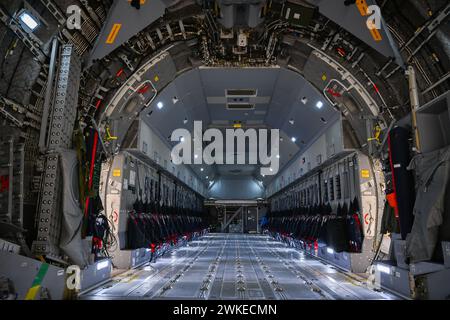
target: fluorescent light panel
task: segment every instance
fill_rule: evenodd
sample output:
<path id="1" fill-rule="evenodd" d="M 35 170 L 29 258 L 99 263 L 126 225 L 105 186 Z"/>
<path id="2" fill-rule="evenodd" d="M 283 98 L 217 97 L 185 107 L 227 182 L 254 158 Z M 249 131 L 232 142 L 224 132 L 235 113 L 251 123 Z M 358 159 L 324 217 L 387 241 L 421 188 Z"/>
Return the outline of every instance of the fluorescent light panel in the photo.
<path id="1" fill-rule="evenodd" d="M 98 271 L 99 270 L 100 270 L 108 267 L 109 265 L 109 260 L 105 260 L 100 262 L 99 262 L 96 267 Z"/>
<path id="2" fill-rule="evenodd" d="M 391 269 L 387 266 L 386 266 L 379 264 L 377 266 L 377 270 L 381 272 L 386 274 L 390 274 L 391 273 Z"/>
<path id="3" fill-rule="evenodd" d="M 27 27 L 33 31 L 38 27 L 39 23 L 37 19 L 32 16 L 28 13 L 26 12 L 22 12 L 24 13 L 20 14 L 19 18 Z"/>

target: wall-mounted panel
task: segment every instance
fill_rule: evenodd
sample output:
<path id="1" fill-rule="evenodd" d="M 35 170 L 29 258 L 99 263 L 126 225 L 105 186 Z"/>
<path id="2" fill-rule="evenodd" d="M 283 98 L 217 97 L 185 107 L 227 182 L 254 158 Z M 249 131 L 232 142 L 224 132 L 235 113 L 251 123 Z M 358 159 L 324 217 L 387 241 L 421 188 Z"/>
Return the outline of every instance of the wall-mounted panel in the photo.
<path id="1" fill-rule="evenodd" d="M 306 150 L 296 157 L 287 166 L 267 187 L 266 196 L 268 197 L 290 184 L 299 178 L 312 171 L 324 163 L 348 150 L 344 149 L 344 143 L 342 125 L 341 119 L 337 120 L 331 126 L 327 128 L 325 132 L 315 139 Z"/>

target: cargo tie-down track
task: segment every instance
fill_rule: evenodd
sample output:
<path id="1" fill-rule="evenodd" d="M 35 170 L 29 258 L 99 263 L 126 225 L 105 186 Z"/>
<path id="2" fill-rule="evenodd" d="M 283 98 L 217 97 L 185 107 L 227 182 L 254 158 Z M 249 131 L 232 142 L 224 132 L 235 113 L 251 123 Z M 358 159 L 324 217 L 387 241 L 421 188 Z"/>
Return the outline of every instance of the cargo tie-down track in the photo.
<path id="1" fill-rule="evenodd" d="M 364 278 L 349 274 L 306 254 L 264 235 L 220 234 L 210 234 L 200 238 L 186 246 L 177 249 L 156 261 L 118 275 L 109 282 L 81 296 L 81 299 L 204 299 L 225 300 L 232 299 L 261 300 L 306 299 L 315 300 L 319 299 L 382 300 L 398 299 L 388 292 L 377 291 L 369 288 Z"/>

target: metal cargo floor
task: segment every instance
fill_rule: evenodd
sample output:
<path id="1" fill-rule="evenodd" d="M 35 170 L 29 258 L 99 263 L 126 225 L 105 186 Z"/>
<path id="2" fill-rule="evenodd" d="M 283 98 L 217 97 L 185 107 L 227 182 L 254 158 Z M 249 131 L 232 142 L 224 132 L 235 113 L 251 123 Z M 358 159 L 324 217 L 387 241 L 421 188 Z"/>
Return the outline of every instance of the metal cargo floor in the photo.
<path id="1" fill-rule="evenodd" d="M 332 266 L 274 240 L 268 236 L 236 234 L 209 234 L 178 249 L 152 263 L 116 276 L 109 282 L 81 296 L 81 299 L 246 299 L 252 300 L 307 299 L 371 299 L 397 299 L 388 292 L 380 292 L 369 289 L 361 278 L 346 273 Z"/>

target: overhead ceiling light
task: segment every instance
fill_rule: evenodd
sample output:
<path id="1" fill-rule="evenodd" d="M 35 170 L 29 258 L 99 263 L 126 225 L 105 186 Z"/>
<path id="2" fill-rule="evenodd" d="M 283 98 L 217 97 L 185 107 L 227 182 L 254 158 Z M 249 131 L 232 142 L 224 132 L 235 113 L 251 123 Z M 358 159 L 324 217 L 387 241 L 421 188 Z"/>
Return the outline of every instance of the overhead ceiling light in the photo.
<path id="1" fill-rule="evenodd" d="M 301 100 L 302 103 L 305 104 L 309 101 L 308 100 L 307 97 L 303 97 Z"/>
<path id="2" fill-rule="evenodd" d="M 158 109 L 162 109 L 164 106 L 162 102 L 158 102 L 157 105 Z"/>
<path id="3" fill-rule="evenodd" d="M 330 254 L 333 254 L 334 252 L 335 251 L 331 248 L 327 248 L 327 252 Z"/>
<path id="4" fill-rule="evenodd" d="M 290 119 L 289 122 L 291 125 L 294 125 L 295 122 L 294 119 Z"/>
<path id="5" fill-rule="evenodd" d="M 204 170 L 204 168 L 199 168 L 201 169 L 199 170 L 203 172 Z"/>
<path id="6" fill-rule="evenodd" d="M 323 106 L 323 102 L 321 101 L 319 101 L 316 103 L 316 107 L 319 109 L 321 109 Z"/>
<path id="7" fill-rule="evenodd" d="M 273 168 L 270 168 L 270 171 L 273 172 Z"/>
<path id="8" fill-rule="evenodd" d="M 296 138 L 294 136 L 293 138 L 292 136 L 291 141 L 295 143 L 296 142 Z"/>
<path id="9" fill-rule="evenodd" d="M 187 124 L 188 120 L 186 117 L 183 121 L 184 124 Z"/>
<path id="10" fill-rule="evenodd" d="M 173 104 L 176 104 L 179 100 L 175 95 L 172 99 Z"/>
<path id="11" fill-rule="evenodd" d="M 275 156 L 279 159 L 280 157 L 279 153 L 278 155 Z"/>
<path id="12" fill-rule="evenodd" d="M 207 179 L 210 177 L 206 176 L 206 180 Z"/>
<path id="13" fill-rule="evenodd" d="M 37 28 L 39 24 L 38 20 L 27 12 L 22 12 L 19 16 L 20 21 L 24 24 L 32 31 L 33 31 Z"/>
<path id="14" fill-rule="evenodd" d="M 181 142 L 184 142 L 185 140 L 184 136 L 183 138 L 182 136 L 180 139 Z"/>
<path id="15" fill-rule="evenodd" d="M 194 158 L 197 159 L 198 157 L 198 155 L 196 154 L 194 154 Z"/>

